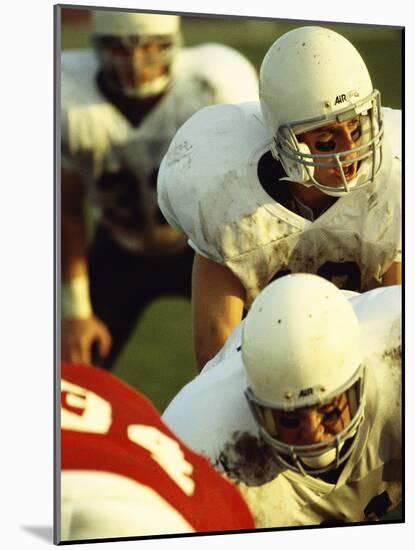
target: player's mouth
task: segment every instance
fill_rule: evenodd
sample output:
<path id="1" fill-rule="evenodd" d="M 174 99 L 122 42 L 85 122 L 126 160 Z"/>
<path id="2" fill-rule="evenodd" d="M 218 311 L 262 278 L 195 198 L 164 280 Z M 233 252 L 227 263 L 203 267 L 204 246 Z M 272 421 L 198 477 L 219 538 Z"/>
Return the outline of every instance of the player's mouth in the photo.
<path id="1" fill-rule="evenodd" d="M 351 180 L 356 176 L 357 170 L 357 162 L 355 162 L 348 165 L 343 165 L 342 170 L 346 181 L 350 181 Z M 333 171 L 336 176 L 340 178 L 341 178 L 341 174 L 340 169 L 334 167 Z"/>

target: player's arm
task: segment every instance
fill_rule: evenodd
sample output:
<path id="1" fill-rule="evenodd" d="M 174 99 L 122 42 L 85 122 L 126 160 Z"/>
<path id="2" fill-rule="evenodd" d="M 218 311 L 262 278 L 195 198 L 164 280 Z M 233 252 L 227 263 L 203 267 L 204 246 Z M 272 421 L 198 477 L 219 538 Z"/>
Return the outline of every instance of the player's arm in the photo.
<path id="1" fill-rule="evenodd" d="M 61 352 L 62 360 L 91 364 L 91 347 L 96 341 L 99 352 L 103 357 L 108 354 L 111 344 L 111 337 L 106 327 L 99 319 L 94 316 L 90 302 L 88 272 L 86 253 L 86 234 L 84 212 L 84 190 L 83 183 L 77 172 L 62 167 L 61 176 L 61 200 L 62 246 L 61 251 L 62 297 L 62 335 Z"/>
<path id="2" fill-rule="evenodd" d="M 230 333 L 242 319 L 245 296 L 245 291 L 241 283 L 229 269 L 198 254 L 195 254 L 192 277 L 192 305 L 193 327 L 193 341 L 197 364 L 199 371 L 221 349 Z"/>
<path id="3" fill-rule="evenodd" d="M 401 285 L 402 283 L 402 273 L 401 262 L 395 261 L 385 273 L 382 277 L 382 286 Z"/>

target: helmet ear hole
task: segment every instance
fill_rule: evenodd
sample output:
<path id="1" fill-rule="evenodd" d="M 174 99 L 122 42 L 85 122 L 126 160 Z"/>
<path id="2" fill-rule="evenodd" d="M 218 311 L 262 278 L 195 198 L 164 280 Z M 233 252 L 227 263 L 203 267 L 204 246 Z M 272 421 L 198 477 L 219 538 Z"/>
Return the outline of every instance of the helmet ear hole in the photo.
<path id="1" fill-rule="evenodd" d="M 288 157 L 281 153 L 280 155 L 280 159 L 285 171 L 286 171 L 288 177 L 292 180 L 299 183 L 304 183 L 310 180 L 310 179 L 314 174 L 314 166 L 308 166 L 309 173 L 304 165 L 297 161 Z M 295 149 L 299 148 L 298 149 L 299 156 L 301 159 L 303 155 L 310 155 L 310 150 L 306 143 L 300 142 L 296 142 Z"/>

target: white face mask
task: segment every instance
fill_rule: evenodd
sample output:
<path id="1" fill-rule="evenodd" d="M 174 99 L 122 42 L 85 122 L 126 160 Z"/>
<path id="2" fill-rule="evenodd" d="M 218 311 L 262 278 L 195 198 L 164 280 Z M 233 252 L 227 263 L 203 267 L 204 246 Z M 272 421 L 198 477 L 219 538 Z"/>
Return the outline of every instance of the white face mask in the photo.
<path id="1" fill-rule="evenodd" d="M 315 469 L 324 468 L 333 462 L 336 458 L 336 450 L 337 449 L 333 448 L 318 456 L 307 458 L 303 456 L 301 457 L 301 461 L 306 465 L 310 467 Z M 339 451 L 340 451 L 344 443 L 342 442 L 339 447 Z"/>

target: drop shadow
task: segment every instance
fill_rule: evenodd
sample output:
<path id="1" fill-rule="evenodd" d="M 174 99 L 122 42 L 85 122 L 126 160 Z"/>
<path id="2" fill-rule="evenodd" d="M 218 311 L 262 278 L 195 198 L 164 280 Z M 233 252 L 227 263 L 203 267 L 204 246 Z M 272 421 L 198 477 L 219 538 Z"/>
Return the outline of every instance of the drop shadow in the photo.
<path id="1" fill-rule="evenodd" d="M 28 533 L 29 533 L 49 543 L 53 543 L 53 527 L 51 526 L 21 526 L 22 529 Z"/>

